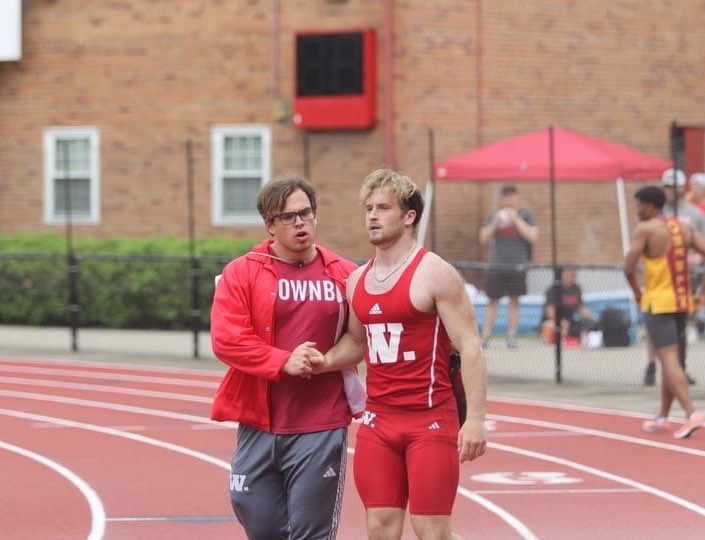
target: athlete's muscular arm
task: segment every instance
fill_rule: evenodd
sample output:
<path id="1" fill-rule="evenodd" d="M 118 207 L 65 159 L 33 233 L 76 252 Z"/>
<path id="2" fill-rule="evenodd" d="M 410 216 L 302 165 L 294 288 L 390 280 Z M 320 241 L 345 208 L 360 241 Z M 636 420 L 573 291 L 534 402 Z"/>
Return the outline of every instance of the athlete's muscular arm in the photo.
<path id="1" fill-rule="evenodd" d="M 633 292 L 636 303 L 639 304 L 641 300 L 642 291 L 637 279 L 636 270 L 639 259 L 645 251 L 648 237 L 648 226 L 644 223 L 639 223 L 636 228 L 633 237 L 630 248 L 625 257 L 623 270 L 628 283 Z"/>
<path id="2" fill-rule="evenodd" d="M 346 333 L 324 355 L 315 349 L 311 349 L 309 356 L 314 373 L 320 373 L 341 370 L 352 367 L 357 364 L 363 359 L 366 341 L 364 328 L 352 309 L 352 297 L 355 287 L 363 269 L 359 267 L 348 278 L 346 289 L 346 295 L 350 309 Z"/>
<path id="3" fill-rule="evenodd" d="M 434 254 L 430 254 L 425 257 L 421 267 L 423 271 L 422 280 L 418 283 L 428 288 L 438 314 L 454 346 L 461 356 L 461 374 L 466 395 L 467 413 L 466 420 L 461 427 L 458 436 L 458 449 L 461 461 L 472 460 L 483 455 L 486 449 L 486 434 L 484 425 L 486 409 L 486 368 L 479 337 L 474 310 L 466 291 L 461 275 L 448 263 Z"/>

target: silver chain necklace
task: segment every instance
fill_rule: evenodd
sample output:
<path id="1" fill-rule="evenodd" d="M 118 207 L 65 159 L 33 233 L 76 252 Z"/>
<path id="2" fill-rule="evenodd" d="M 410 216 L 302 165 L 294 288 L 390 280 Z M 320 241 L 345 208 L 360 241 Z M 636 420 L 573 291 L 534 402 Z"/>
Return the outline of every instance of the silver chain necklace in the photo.
<path id="1" fill-rule="evenodd" d="M 377 282 L 381 283 L 387 280 L 393 275 L 400 269 L 401 269 L 408 260 L 416 248 L 416 243 L 414 243 L 411 250 L 409 252 L 399 265 L 394 268 L 389 274 L 382 278 L 378 278 L 376 273 L 377 267 L 377 258 L 373 261 L 372 275 Z"/>

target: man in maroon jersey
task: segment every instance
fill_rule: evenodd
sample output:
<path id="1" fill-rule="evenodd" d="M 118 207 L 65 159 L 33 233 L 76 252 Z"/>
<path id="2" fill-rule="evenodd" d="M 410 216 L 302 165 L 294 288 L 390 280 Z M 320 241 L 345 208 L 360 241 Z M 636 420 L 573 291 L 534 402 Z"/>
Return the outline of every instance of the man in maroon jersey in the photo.
<path id="1" fill-rule="evenodd" d="M 211 335 L 213 351 L 229 368 L 215 396 L 212 412 L 212 419 L 239 421 L 236 450 L 232 461 L 230 487 L 232 506 L 249 539 L 269 540 L 275 538 L 331 539 L 335 537 L 339 520 L 347 456 L 347 429 L 353 414 L 361 413 L 364 405 L 364 391 L 356 374 L 350 371 L 313 377 L 307 349 L 313 345 L 326 352 L 345 330 L 349 310 L 345 295 L 345 280 L 355 264 L 314 243 L 316 224 L 316 194 L 311 184 L 297 176 L 267 183 L 258 195 L 257 206 L 271 239 L 256 246 L 248 253 L 227 264 L 217 284 L 211 314 Z M 351 387 L 359 393 L 357 405 L 346 400 L 346 391 Z"/>
<path id="2" fill-rule="evenodd" d="M 316 373 L 353 366 L 364 352 L 367 369 L 366 379 L 368 399 L 357 438 L 354 459 L 354 477 L 358 491 L 367 511 L 367 530 L 369 538 L 401 538 L 407 503 L 415 534 L 421 538 L 452 538 L 450 517 L 459 481 L 459 463 L 483 455 L 486 448 L 485 428 L 486 372 L 474 312 L 460 275 L 449 263 L 415 243 L 415 233 L 424 205 L 420 190 L 410 178 L 388 169 L 380 169 L 369 175 L 361 186 L 360 197 L 364 204 L 368 237 L 375 250 L 374 257 L 364 266 L 353 271 L 348 281 L 348 301 L 352 307 L 347 333 L 326 353 L 313 358 Z M 454 347 L 459 352 L 467 405 L 466 421 L 460 427 L 449 371 L 449 357 Z"/>

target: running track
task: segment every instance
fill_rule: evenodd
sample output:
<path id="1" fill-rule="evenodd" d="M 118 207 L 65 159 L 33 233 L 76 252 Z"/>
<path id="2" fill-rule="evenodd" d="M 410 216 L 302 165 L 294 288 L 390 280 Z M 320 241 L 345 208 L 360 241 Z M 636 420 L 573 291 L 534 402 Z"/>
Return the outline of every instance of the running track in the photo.
<path id="1" fill-rule="evenodd" d="M 215 423 L 208 419 L 211 399 L 221 375 L 217 372 L 38 359 L 0 358 L 0 539 L 193 539 L 246 538 L 232 516 L 227 493 L 229 462 L 234 443 L 235 426 Z M 454 529 L 467 539 L 579 539 L 676 538 L 680 540 L 705 538 L 705 429 L 695 432 L 689 440 L 677 441 L 667 435 L 647 436 L 640 431 L 642 415 L 524 401 L 492 399 L 489 404 L 489 448 L 484 458 L 461 467 L 461 481 L 453 516 Z M 364 512 L 355 494 L 350 460 L 339 539 L 364 539 Z M 356 428 L 353 424 L 349 439 L 352 455 Z M 407 521 L 404 538 L 415 538 Z"/>

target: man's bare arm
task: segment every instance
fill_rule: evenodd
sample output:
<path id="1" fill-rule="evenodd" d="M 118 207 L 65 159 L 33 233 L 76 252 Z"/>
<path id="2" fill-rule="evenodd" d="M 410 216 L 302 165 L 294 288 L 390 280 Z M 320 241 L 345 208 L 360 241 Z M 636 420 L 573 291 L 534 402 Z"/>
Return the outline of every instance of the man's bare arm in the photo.
<path id="1" fill-rule="evenodd" d="M 490 221 L 486 224 L 480 228 L 478 236 L 480 243 L 487 244 L 491 239 L 495 232 L 497 228 L 498 222 L 498 218 L 496 212 Z"/>
<path id="2" fill-rule="evenodd" d="M 630 248 L 625 256 L 624 265 L 624 273 L 628 283 L 633 292 L 635 300 L 638 304 L 641 300 L 641 288 L 637 280 L 636 271 L 638 262 L 646 247 L 646 242 L 648 238 L 648 229 L 645 225 L 640 223 L 637 226 L 634 233 Z"/>
<path id="3" fill-rule="evenodd" d="M 358 268 L 349 276 L 347 285 L 346 295 L 350 309 L 346 332 L 325 355 L 314 349 L 309 350 L 313 373 L 319 373 L 342 370 L 358 364 L 364 357 L 366 342 L 364 327 L 356 316 L 352 307 L 352 294 L 362 273 L 362 268 Z"/>
<path id="4" fill-rule="evenodd" d="M 486 449 L 486 435 L 484 425 L 486 410 L 486 368 L 477 327 L 474 310 L 465 289 L 464 283 L 460 275 L 451 265 L 434 255 L 425 270 L 434 277 L 425 283 L 432 283 L 432 294 L 436 309 L 450 338 L 461 357 L 461 375 L 465 389 L 467 406 L 466 420 L 460 430 L 458 437 L 458 447 L 461 461 L 472 460 L 484 454 Z"/>

